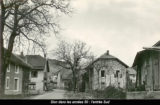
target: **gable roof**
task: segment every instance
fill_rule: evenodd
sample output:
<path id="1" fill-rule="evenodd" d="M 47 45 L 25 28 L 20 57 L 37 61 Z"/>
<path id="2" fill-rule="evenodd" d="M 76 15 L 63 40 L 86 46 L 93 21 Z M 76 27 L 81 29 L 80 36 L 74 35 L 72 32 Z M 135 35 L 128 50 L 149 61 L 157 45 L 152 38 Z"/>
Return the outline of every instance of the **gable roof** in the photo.
<path id="1" fill-rule="evenodd" d="M 98 58 L 91 63 L 92 64 L 98 61 L 98 60 L 105 59 L 105 60 L 114 59 L 116 60 L 126 67 L 130 67 L 128 65 L 123 62 L 119 59 L 109 54 L 109 51 L 107 51 L 107 52 L 103 54 Z M 89 66 L 90 66 L 90 65 L 89 64 Z"/>
<path id="2" fill-rule="evenodd" d="M 49 72 L 56 73 L 61 70 L 64 69 L 61 65 L 65 64 L 64 63 L 64 62 L 56 60 L 57 59 L 48 59 L 47 61 L 49 68 Z"/>
<path id="3" fill-rule="evenodd" d="M 45 58 L 39 55 L 26 55 L 27 61 L 31 66 L 32 64 L 33 69 L 39 70 L 43 70 L 45 66 L 46 61 Z"/>
<path id="4" fill-rule="evenodd" d="M 24 59 L 21 58 L 17 55 L 13 53 L 12 53 L 10 58 L 10 62 L 15 64 L 18 65 L 28 68 L 32 68 L 32 66 L 30 64 L 26 63 Z M 7 49 L 4 48 L 4 53 L 6 53 Z"/>
<path id="5" fill-rule="evenodd" d="M 136 70 L 130 67 L 128 68 L 127 69 L 128 73 L 131 74 L 136 74 Z"/>
<path id="6" fill-rule="evenodd" d="M 136 66 L 140 61 L 140 60 L 142 57 L 143 56 L 151 52 L 152 51 L 156 52 L 160 52 L 160 41 L 159 41 L 156 43 L 151 47 L 143 47 L 144 50 L 137 52 L 137 53 L 134 60 L 132 67 Z"/>
<path id="7" fill-rule="evenodd" d="M 152 46 L 153 47 L 160 47 L 160 40 Z"/>

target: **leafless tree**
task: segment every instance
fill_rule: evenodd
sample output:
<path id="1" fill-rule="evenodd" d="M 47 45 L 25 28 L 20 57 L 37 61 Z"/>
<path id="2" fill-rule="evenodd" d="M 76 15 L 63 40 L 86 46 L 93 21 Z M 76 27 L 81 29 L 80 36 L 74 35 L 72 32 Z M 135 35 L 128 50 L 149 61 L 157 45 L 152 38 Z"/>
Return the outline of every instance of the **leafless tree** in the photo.
<path id="1" fill-rule="evenodd" d="M 5 82 L 5 73 L 7 66 L 8 66 L 10 57 L 13 50 L 13 46 L 17 46 L 21 45 L 21 49 L 22 48 L 27 45 L 33 45 L 33 49 L 39 47 L 43 49 L 43 52 L 45 52 L 44 47 L 45 49 L 45 45 L 44 41 L 48 34 L 50 30 L 53 30 L 55 34 L 58 34 L 59 32 L 60 27 L 56 20 L 60 13 L 69 14 L 72 10 L 70 7 L 70 0 L 1 0 L 1 36 L 5 39 L 1 43 L 1 47 L 2 47 L 6 46 L 7 50 L 5 54 L 1 56 L 5 57 L 3 59 L 4 63 L 2 64 L 4 68 L 0 68 L 0 73 L 4 73 L 1 76 L 1 82 L 0 86 L 4 87 Z M 3 87 L 0 89 L 3 93 L 4 91 Z M 1 49 L 1 54 L 3 54 L 3 49 Z M 54 11 L 52 14 L 51 10 L 51 8 L 53 12 Z"/>
<path id="2" fill-rule="evenodd" d="M 61 41 L 58 45 L 57 50 L 56 48 L 54 55 L 55 53 L 55 57 L 56 55 L 58 59 L 63 61 L 69 66 L 62 66 L 67 69 L 71 69 L 72 70 L 73 80 L 73 88 L 75 93 L 76 87 L 76 83 L 77 75 L 79 71 L 80 70 L 82 69 L 84 65 L 82 63 L 85 59 L 89 59 L 90 55 L 90 48 L 87 47 L 86 43 L 84 43 L 80 41 L 75 41 L 75 42 L 71 44 L 64 41 Z"/>

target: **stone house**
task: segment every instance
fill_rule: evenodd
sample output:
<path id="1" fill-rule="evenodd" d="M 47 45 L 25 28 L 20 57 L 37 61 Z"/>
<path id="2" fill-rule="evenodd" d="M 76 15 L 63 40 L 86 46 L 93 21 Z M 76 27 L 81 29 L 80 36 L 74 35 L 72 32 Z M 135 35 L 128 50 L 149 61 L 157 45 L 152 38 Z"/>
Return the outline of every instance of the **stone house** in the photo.
<path id="1" fill-rule="evenodd" d="M 31 82 L 29 86 L 30 90 L 30 93 L 33 94 L 39 94 L 43 93 L 45 89 L 44 84 L 44 70 L 46 62 L 46 59 L 43 57 L 39 55 L 27 55 L 25 56 L 26 58 L 26 62 L 30 64 L 31 65 L 32 65 L 31 73 L 30 74 L 30 78 Z"/>
<path id="2" fill-rule="evenodd" d="M 160 42 L 159 40 L 156 44 L 151 47 L 144 47 L 144 50 L 138 52 L 135 58 L 133 65 L 133 67 L 135 67 L 137 72 L 136 87 L 141 89 L 142 90 L 152 91 L 156 91 L 160 90 Z"/>
<path id="3" fill-rule="evenodd" d="M 5 78 L 5 89 L 4 91 L 5 95 L 24 95 L 28 94 L 28 85 L 30 82 L 30 76 L 29 78 L 30 71 L 32 67 L 32 66 L 28 64 L 21 58 L 23 56 L 19 56 L 12 53 L 10 60 L 10 62 L 7 68 Z"/>
<path id="4" fill-rule="evenodd" d="M 125 90 L 126 86 L 126 71 L 128 67 L 127 65 L 117 58 L 109 54 L 109 51 L 108 51 L 102 55 L 94 61 L 88 66 L 87 65 L 86 71 L 87 71 L 84 75 L 85 83 L 86 81 L 85 85 L 86 91 L 90 90 L 94 90 L 98 89 L 101 90 L 109 86 L 113 86 L 119 88 L 117 87 L 124 88 Z"/>

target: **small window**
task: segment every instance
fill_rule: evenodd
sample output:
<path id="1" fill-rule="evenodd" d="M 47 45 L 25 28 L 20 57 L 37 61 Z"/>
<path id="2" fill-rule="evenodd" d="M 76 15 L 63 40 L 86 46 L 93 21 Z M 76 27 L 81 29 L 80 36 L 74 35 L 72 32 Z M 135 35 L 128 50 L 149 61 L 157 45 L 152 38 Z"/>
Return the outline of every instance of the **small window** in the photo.
<path id="1" fill-rule="evenodd" d="M 120 78 L 122 78 L 122 74 L 120 74 Z"/>
<path id="2" fill-rule="evenodd" d="M 15 73 L 19 73 L 19 66 L 15 65 Z"/>
<path id="3" fill-rule="evenodd" d="M 120 71 L 118 70 L 116 70 L 116 72 L 114 76 L 116 78 L 118 78 L 118 75 Z"/>
<path id="4" fill-rule="evenodd" d="M 9 77 L 6 77 L 6 89 L 9 89 L 10 79 Z"/>
<path id="5" fill-rule="evenodd" d="M 20 79 L 16 78 L 14 80 L 14 90 L 19 90 L 19 80 Z"/>
<path id="6" fill-rule="evenodd" d="M 32 71 L 31 73 L 31 77 L 36 78 L 38 76 L 38 72 L 36 71 Z"/>
<path id="7" fill-rule="evenodd" d="M 101 82 L 102 85 L 105 85 L 105 82 Z"/>
<path id="8" fill-rule="evenodd" d="M 7 72 L 10 72 L 10 63 L 7 68 Z"/>
<path id="9" fill-rule="evenodd" d="M 101 77 L 105 77 L 105 71 L 103 69 L 101 72 Z"/>

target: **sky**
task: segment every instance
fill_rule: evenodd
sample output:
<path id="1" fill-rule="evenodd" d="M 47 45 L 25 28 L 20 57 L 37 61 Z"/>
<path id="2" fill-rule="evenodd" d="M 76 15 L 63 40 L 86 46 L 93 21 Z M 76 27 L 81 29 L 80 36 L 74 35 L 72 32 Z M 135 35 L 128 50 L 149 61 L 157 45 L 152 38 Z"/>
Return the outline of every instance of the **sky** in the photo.
<path id="1" fill-rule="evenodd" d="M 91 47 L 91 51 L 98 57 L 104 53 L 108 50 L 110 51 L 110 54 L 120 59 L 125 63 L 130 66 L 132 66 L 135 57 L 137 52 L 143 50 L 143 47 L 148 47 L 153 45 L 160 40 L 160 0 L 71 0 L 71 4 L 74 9 L 74 13 L 69 16 L 62 16 L 60 19 L 60 24 L 63 29 L 58 37 L 52 36 L 47 39 L 48 51 L 55 49 L 58 42 L 58 40 L 65 39 L 66 41 L 70 41 L 79 40 L 84 42 Z"/>

